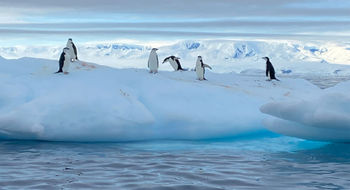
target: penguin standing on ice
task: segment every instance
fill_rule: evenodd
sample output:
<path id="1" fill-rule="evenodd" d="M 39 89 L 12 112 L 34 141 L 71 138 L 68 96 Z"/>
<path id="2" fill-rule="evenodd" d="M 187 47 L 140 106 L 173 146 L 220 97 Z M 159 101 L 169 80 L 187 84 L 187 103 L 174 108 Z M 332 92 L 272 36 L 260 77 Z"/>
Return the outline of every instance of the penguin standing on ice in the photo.
<path id="1" fill-rule="evenodd" d="M 266 60 L 266 76 L 269 77 L 269 80 L 275 80 L 279 81 L 275 76 L 275 71 L 273 66 L 268 57 L 263 57 L 262 59 Z"/>
<path id="2" fill-rule="evenodd" d="M 209 67 L 207 68 L 212 69 L 209 65 L 203 63 L 202 57 L 200 56 L 198 56 L 195 69 L 197 75 L 197 79 L 200 80 L 206 80 L 205 76 L 204 78 L 205 71 L 205 67 Z"/>
<path id="3" fill-rule="evenodd" d="M 184 71 L 184 70 L 181 65 L 179 60 L 180 58 L 174 56 L 170 56 L 166 58 L 165 58 L 162 64 L 166 63 L 164 62 L 169 62 L 171 66 L 172 66 L 175 71 L 180 71 L 178 70 Z"/>
<path id="4" fill-rule="evenodd" d="M 78 60 L 77 53 L 77 49 L 71 38 L 69 38 L 67 42 L 67 43 L 66 47 L 69 48 L 69 53 L 71 57 L 72 61 L 74 61 Z"/>
<path id="5" fill-rule="evenodd" d="M 154 74 L 158 72 L 159 63 L 158 56 L 156 52 L 158 50 L 157 48 L 153 48 L 150 53 L 148 63 L 148 68 L 150 69 L 150 73 L 154 73 Z"/>
<path id="6" fill-rule="evenodd" d="M 70 50 L 69 48 L 65 48 L 63 49 L 64 55 L 64 57 L 62 70 L 64 74 L 68 74 L 68 72 L 70 65 L 71 61 L 70 52 L 69 54 Z"/>
<path id="7" fill-rule="evenodd" d="M 64 48 L 60 56 L 59 61 L 59 70 L 55 73 L 59 73 L 63 72 L 63 68 L 65 59 L 65 53 Z"/>

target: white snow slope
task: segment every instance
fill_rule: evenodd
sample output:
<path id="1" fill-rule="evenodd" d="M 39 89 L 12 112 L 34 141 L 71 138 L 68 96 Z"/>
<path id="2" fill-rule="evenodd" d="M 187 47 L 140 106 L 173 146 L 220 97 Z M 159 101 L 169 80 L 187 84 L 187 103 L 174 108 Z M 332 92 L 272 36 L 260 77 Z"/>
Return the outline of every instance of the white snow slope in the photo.
<path id="1" fill-rule="evenodd" d="M 313 99 L 315 95 L 323 95 L 324 91 L 304 80 L 283 78 L 281 82 L 274 81 L 270 82 L 265 80 L 265 76 L 250 76 L 232 73 L 220 74 L 206 72 L 207 81 L 198 81 L 194 72 L 174 72 L 162 71 L 154 75 L 143 69 L 115 69 L 90 63 L 76 62 L 71 65 L 72 70 L 69 75 L 59 74 L 53 74 L 57 69 L 58 61 L 32 58 L 23 58 L 16 60 L 8 60 L 0 58 L 0 139 L 18 139 L 64 141 L 122 141 L 156 139 L 195 139 L 220 138 L 261 132 L 265 130 L 261 121 L 266 117 L 258 108 L 269 102 L 301 102 L 305 99 Z M 334 109 L 334 116 L 341 117 L 340 112 L 346 109 L 342 106 L 342 102 L 338 102 L 340 106 L 332 105 Z M 346 129 L 346 125 L 337 125 L 333 130 L 340 132 Z M 336 100 L 349 102 L 348 93 L 343 92 L 344 98 Z M 267 113 L 273 112 L 273 106 L 261 109 Z M 341 140 L 349 140 L 350 136 L 343 135 Z M 298 131 L 306 135 L 309 128 Z M 331 103 L 321 105 L 326 110 Z M 319 126 L 332 128 L 325 123 Z M 341 87 L 335 87 L 334 91 L 338 92 Z M 347 118 L 341 119 L 349 125 Z M 340 140 L 325 138 L 320 140 Z M 145 59 L 142 65 L 147 65 Z M 322 130 L 317 135 L 322 136 Z"/>

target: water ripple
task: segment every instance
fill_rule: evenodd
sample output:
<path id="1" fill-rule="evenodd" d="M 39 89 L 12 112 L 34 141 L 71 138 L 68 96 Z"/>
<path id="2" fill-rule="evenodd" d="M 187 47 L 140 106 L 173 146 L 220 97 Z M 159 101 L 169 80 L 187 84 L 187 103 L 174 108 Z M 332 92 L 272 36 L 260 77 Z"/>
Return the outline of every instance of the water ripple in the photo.
<path id="1" fill-rule="evenodd" d="M 254 189 L 300 189 L 304 190 L 319 189 L 347 189 L 350 185 L 350 144 L 336 144 L 318 143 L 286 137 L 239 141 L 211 142 L 158 142 L 95 144 L 71 143 L 29 142 L 0 142 L 0 189 L 128 189 L 132 190 L 143 189 L 165 189 Z M 163 149 L 168 144 L 172 146 L 170 150 Z M 274 149 L 273 144 L 279 143 L 278 149 Z M 270 146 L 271 150 L 267 151 L 265 146 Z M 250 150 L 245 147 L 256 147 Z"/>

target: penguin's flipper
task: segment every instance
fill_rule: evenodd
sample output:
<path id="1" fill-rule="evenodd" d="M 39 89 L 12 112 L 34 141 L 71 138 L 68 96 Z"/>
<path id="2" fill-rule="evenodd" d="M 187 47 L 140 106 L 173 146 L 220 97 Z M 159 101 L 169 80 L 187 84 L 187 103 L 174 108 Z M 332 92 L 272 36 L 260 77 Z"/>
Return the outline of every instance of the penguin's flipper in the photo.
<path id="1" fill-rule="evenodd" d="M 167 57 L 163 60 L 162 64 L 163 64 L 168 61 L 170 61 L 168 60 L 172 57 L 170 56 L 168 57 Z"/>
<path id="2" fill-rule="evenodd" d="M 212 70 L 212 69 L 209 65 L 205 64 L 203 64 L 203 67 L 207 67 Z"/>

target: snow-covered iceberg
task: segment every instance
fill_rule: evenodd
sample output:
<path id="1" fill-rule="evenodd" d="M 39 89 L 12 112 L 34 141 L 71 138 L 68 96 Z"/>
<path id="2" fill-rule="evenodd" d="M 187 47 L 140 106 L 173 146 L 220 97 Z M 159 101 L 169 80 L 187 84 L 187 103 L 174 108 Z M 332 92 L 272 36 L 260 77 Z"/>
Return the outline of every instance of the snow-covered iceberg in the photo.
<path id="1" fill-rule="evenodd" d="M 258 108 L 270 101 L 296 101 L 303 97 L 311 97 L 315 93 L 320 93 L 320 89 L 304 80 L 298 79 L 285 79 L 281 82 L 272 82 L 266 81 L 264 76 L 250 76 L 232 73 L 225 74 L 207 73 L 207 81 L 197 81 L 194 72 L 172 72 L 162 71 L 156 75 L 150 74 L 145 69 L 116 69 L 85 62 L 76 62 L 71 65 L 71 71 L 69 75 L 57 74 L 52 74 L 57 70 L 58 62 L 49 60 L 29 58 L 23 58 L 16 60 L 8 60 L 1 58 L 0 63 L 0 139 L 20 139 L 66 141 L 121 141 L 155 139 L 193 139 L 220 138 L 260 132 L 265 130 L 261 123 L 264 116 Z"/>
<path id="2" fill-rule="evenodd" d="M 312 98 L 306 97 L 301 100 L 295 101 L 285 101 L 269 103 L 261 107 L 261 111 L 274 117 L 267 118 L 264 123 L 267 128 L 275 132 L 286 135 L 305 139 L 325 141 L 342 142 L 350 142 L 350 82 L 345 82 L 339 84 L 335 87 L 324 90 L 320 94 L 315 94 Z"/>

